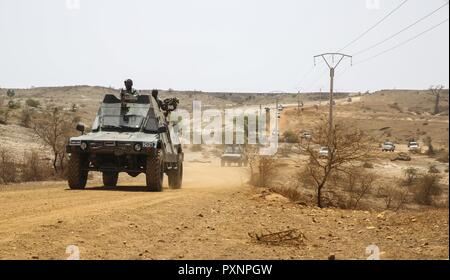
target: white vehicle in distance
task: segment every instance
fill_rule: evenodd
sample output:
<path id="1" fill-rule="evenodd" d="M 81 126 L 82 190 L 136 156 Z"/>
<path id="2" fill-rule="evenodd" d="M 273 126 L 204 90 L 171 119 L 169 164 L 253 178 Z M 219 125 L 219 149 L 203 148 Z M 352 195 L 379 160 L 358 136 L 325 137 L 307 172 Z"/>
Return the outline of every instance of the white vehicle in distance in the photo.
<path id="1" fill-rule="evenodd" d="M 303 132 L 302 137 L 303 139 L 310 140 L 312 137 L 310 132 Z"/>
<path id="2" fill-rule="evenodd" d="M 328 158 L 329 154 L 329 148 L 327 147 L 320 147 L 319 152 L 319 158 Z"/>
<path id="3" fill-rule="evenodd" d="M 414 153 L 419 152 L 420 152 L 420 146 L 418 142 L 414 141 L 409 141 L 408 145 L 408 149 L 409 151 Z"/>
<path id="4" fill-rule="evenodd" d="M 383 143 L 381 147 L 381 149 L 384 153 L 385 151 L 394 152 L 395 150 L 395 146 L 393 142 L 391 142 L 387 141 Z"/>

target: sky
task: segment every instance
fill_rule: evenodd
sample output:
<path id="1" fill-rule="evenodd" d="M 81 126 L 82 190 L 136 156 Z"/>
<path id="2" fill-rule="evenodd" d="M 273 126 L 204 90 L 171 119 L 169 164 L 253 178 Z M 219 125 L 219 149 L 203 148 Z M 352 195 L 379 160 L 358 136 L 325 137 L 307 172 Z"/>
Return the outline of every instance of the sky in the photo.
<path id="1" fill-rule="evenodd" d="M 125 79 L 132 78 L 137 89 L 164 89 L 246 92 L 292 92 L 327 91 L 329 87 L 329 75 L 325 63 L 314 64 L 313 55 L 338 51 L 389 13 L 404 0 L 182 0 L 0 0 L 0 88 L 23 88 L 46 86 L 84 85 L 122 87 Z M 383 89 L 425 89 L 437 84 L 449 86 L 449 21 L 413 40 L 391 51 L 362 63 L 358 63 L 413 37 L 448 18 L 449 10 L 448 5 L 427 19 L 371 50 L 353 57 L 354 65 L 350 67 L 350 59 L 344 59 L 336 69 L 335 91 L 373 91 Z M 388 18 L 342 52 L 352 55 L 388 37 L 446 3 L 448 0 L 409 0 Z"/>

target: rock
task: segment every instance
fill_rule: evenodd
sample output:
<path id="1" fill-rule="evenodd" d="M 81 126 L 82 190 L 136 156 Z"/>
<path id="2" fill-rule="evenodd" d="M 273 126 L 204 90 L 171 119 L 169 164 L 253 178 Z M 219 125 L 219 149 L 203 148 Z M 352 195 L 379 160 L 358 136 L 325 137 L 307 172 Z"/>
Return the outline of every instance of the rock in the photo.
<path id="1" fill-rule="evenodd" d="M 200 217 L 204 217 L 203 214 L 200 213 L 196 216 Z"/>
<path id="2" fill-rule="evenodd" d="M 365 228 L 369 230 L 375 229 L 375 227 L 373 226 L 369 226 Z"/>
<path id="3" fill-rule="evenodd" d="M 271 193 L 273 194 L 270 194 L 266 196 L 265 197 L 266 200 L 271 201 L 275 201 L 287 203 L 288 201 L 289 203 L 289 199 L 281 195 L 276 193 Z"/>
<path id="4" fill-rule="evenodd" d="M 385 220 L 385 214 L 386 213 L 382 212 L 378 214 L 377 217 L 378 219 Z"/>
<path id="5" fill-rule="evenodd" d="M 330 255 L 328 258 L 328 260 L 335 260 L 336 259 L 335 255 Z"/>

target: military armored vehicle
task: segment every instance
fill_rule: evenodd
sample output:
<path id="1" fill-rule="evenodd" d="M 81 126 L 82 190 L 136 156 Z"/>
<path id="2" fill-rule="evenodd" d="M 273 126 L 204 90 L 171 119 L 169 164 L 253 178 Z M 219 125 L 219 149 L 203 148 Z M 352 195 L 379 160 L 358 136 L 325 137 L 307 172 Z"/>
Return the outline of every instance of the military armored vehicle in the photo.
<path id="1" fill-rule="evenodd" d="M 78 124 L 76 129 L 82 132 L 81 136 L 70 138 L 66 149 L 70 155 L 68 173 L 68 184 L 71 189 L 85 189 L 89 171 L 95 171 L 102 172 L 104 186 L 116 187 L 119 173 L 123 171 L 134 178 L 143 172 L 146 176 L 146 186 L 148 191 L 162 191 L 164 174 L 168 174 L 168 183 L 170 188 L 180 188 L 182 184 L 183 172 L 183 153 L 181 144 L 173 143 L 173 139 L 170 134 L 172 124 L 168 120 L 171 111 L 175 110 L 178 104 L 178 100 L 174 98 L 162 100 L 158 99 L 158 92 L 154 90 L 151 95 L 142 95 L 121 93 L 120 99 L 110 93 L 105 96 L 89 133 L 84 133 L 85 128 L 83 124 Z"/>
<path id="2" fill-rule="evenodd" d="M 223 153 L 221 157 L 221 166 L 225 166 L 225 165 L 229 166 L 234 163 L 238 165 L 239 166 L 243 166 L 241 165 L 247 166 L 248 161 L 243 149 L 240 145 L 227 145 L 225 148 Z"/>

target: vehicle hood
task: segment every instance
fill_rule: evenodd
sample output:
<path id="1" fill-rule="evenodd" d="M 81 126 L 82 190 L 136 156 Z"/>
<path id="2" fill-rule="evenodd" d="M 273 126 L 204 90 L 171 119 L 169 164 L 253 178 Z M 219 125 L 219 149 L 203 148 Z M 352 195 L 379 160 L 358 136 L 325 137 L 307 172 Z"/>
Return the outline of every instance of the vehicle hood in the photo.
<path id="1" fill-rule="evenodd" d="M 222 157 L 239 157 L 242 155 L 238 154 L 230 154 L 226 153 L 228 154 L 223 154 Z"/>
<path id="2" fill-rule="evenodd" d="M 159 134 L 151 134 L 140 132 L 106 132 L 94 132 L 79 136 L 70 138 L 70 141 L 78 140 L 83 141 L 109 141 L 128 142 L 132 141 L 141 142 L 155 142 L 159 140 Z"/>

